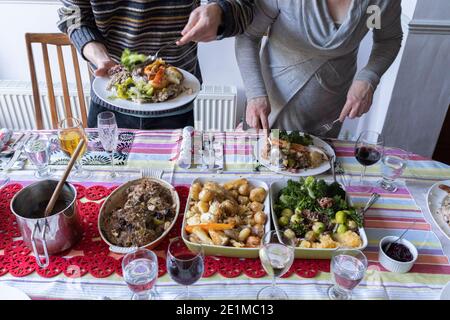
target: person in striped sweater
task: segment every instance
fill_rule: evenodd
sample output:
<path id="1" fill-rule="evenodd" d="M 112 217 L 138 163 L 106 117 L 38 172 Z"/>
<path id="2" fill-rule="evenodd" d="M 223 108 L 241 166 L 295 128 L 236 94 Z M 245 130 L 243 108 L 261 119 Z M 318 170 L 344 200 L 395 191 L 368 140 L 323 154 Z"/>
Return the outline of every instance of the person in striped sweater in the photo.
<path id="1" fill-rule="evenodd" d="M 197 54 L 197 43 L 230 37 L 244 32 L 252 19 L 253 0 L 208 0 L 207 4 L 201 5 L 200 0 L 131 0 L 127 1 L 113 0 L 109 1 L 91 0 L 62 0 L 63 6 L 58 11 L 59 16 L 58 27 L 61 31 L 68 34 L 73 44 L 90 64 L 96 76 L 105 76 L 110 68 L 117 64 L 124 49 L 148 55 L 154 53 L 165 44 L 178 39 L 177 45 L 161 52 L 161 57 L 169 63 L 192 73 L 201 81 L 201 75 Z M 151 115 L 151 117 L 138 117 L 115 112 L 118 126 L 122 128 L 149 129 L 170 129 L 193 125 L 193 107 L 192 103 L 174 111 Z M 88 127 L 96 127 L 98 113 L 108 110 L 112 107 L 99 99 L 91 89 L 91 102 L 88 118 Z"/>

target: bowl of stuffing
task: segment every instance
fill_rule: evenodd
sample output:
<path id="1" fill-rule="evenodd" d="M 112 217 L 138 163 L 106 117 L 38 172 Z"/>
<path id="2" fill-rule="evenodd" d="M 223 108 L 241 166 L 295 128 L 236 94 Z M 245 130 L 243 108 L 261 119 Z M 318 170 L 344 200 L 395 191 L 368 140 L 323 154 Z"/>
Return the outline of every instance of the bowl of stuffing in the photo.
<path id="1" fill-rule="evenodd" d="M 98 226 L 101 238 L 109 245 L 110 251 L 121 254 L 126 254 L 138 248 L 144 248 L 151 249 L 157 246 L 171 230 L 174 226 L 179 213 L 180 203 L 178 195 L 174 187 L 163 180 L 154 178 L 142 178 L 125 183 L 112 192 L 101 207 L 98 219 Z"/>

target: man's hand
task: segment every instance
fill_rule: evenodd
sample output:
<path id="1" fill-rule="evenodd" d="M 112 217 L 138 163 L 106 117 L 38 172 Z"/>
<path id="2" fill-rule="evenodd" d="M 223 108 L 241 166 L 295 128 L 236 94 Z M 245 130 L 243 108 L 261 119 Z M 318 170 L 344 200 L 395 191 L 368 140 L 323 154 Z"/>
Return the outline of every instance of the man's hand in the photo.
<path id="1" fill-rule="evenodd" d="M 193 41 L 194 42 L 207 42 L 215 40 L 217 36 L 218 29 L 222 21 L 222 10 L 220 6 L 216 3 L 210 3 L 212 4 L 203 5 L 195 9 L 190 15 L 189 20 L 187 24 L 181 33 L 183 37 L 177 42 L 177 45 L 183 45 Z"/>
<path id="2" fill-rule="evenodd" d="M 247 104 L 246 115 L 246 120 L 248 125 L 256 129 L 257 131 L 261 129 L 268 130 L 269 126 L 268 117 L 271 111 L 270 103 L 267 97 L 260 97 L 249 100 Z"/>
<path id="3" fill-rule="evenodd" d="M 93 64 L 98 68 L 95 71 L 95 76 L 107 76 L 109 69 L 118 64 L 110 58 L 106 48 L 102 43 L 98 42 L 88 42 L 83 49 L 83 55 Z"/>
<path id="4" fill-rule="evenodd" d="M 373 97 L 374 91 L 371 85 L 366 81 L 359 80 L 355 80 L 351 86 L 347 95 L 347 99 L 346 103 L 341 112 L 339 119 L 342 123 L 346 117 L 353 119 L 356 117 L 360 117 L 369 111 L 373 101 Z"/>

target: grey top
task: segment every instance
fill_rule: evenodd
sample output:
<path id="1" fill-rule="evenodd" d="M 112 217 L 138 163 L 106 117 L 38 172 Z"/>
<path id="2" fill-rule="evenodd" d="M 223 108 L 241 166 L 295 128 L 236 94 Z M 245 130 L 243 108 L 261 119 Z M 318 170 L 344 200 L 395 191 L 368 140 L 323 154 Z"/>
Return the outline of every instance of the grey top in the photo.
<path id="1" fill-rule="evenodd" d="M 248 99 L 265 96 L 269 96 L 272 107 L 272 113 L 279 113 L 314 74 L 323 87 L 332 92 L 340 94 L 348 89 L 353 79 L 366 80 L 376 89 L 381 77 L 393 62 L 400 48 L 403 34 L 401 26 L 401 0 L 353 0 L 346 17 L 340 26 L 335 23 L 328 10 L 327 0 L 256 0 L 254 11 L 254 20 L 243 35 L 238 36 L 236 40 L 236 55 L 243 79 Z M 368 9 L 370 5 L 377 5 L 381 10 L 381 28 L 373 30 L 373 47 L 368 63 L 355 77 L 357 54 L 360 43 L 369 30 L 367 22 L 371 14 Z M 267 40 L 262 39 L 264 35 L 268 35 Z"/>

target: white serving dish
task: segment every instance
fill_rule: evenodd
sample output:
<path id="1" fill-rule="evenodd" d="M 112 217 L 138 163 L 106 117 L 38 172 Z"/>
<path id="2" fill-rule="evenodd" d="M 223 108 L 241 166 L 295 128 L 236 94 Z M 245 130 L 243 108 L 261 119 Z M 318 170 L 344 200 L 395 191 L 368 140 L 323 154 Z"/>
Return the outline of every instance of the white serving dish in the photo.
<path id="1" fill-rule="evenodd" d="M 393 259 L 386 255 L 382 248 L 389 242 L 394 242 L 399 238 L 396 236 L 386 236 L 380 240 L 379 247 L 379 261 L 382 266 L 386 269 L 392 272 L 399 273 L 406 273 L 410 271 L 416 261 L 418 257 L 418 252 L 416 247 L 409 241 L 403 238 L 398 241 L 398 243 L 405 245 L 410 251 L 413 256 L 413 260 L 409 262 L 403 262 L 397 261 Z"/>
<path id="2" fill-rule="evenodd" d="M 189 241 L 189 237 L 185 229 L 186 215 L 189 209 L 189 204 L 191 201 L 191 195 L 189 195 L 183 219 L 182 232 L 182 237 L 187 247 L 192 251 L 198 251 L 202 249 L 205 255 L 220 256 L 243 258 L 255 258 L 259 257 L 259 248 L 238 248 L 226 246 L 210 245 L 202 245 Z M 254 187 L 261 187 L 266 190 L 267 194 L 264 204 L 264 211 L 268 217 L 265 225 L 265 232 L 269 232 L 271 227 L 270 222 L 270 202 L 269 187 L 265 182 L 253 179 L 247 179 L 250 185 Z M 202 184 L 209 181 L 222 184 L 231 180 L 230 178 L 215 178 L 198 178 L 193 181 L 192 184 L 199 182 Z"/>
<path id="3" fill-rule="evenodd" d="M 295 250 L 295 258 L 320 259 L 331 259 L 336 249 L 299 248 L 297 247 Z M 278 225 L 278 219 L 276 214 L 274 210 L 274 205 L 279 193 L 283 188 L 287 186 L 287 181 L 277 181 L 272 183 L 270 187 L 271 213 L 275 229 L 278 235 L 280 234 L 280 229 Z M 351 249 L 358 250 L 364 250 L 368 244 L 368 240 L 364 228 L 359 228 L 358 231 L 362 241 L 362 246 Z"/>
<path id="4" fill-rule="evenodd" d="M 437 214 L 437 210 L 441 207 L 444 200 L 448 194 L 447 192 L 439 188 L 439 185 L 443 184 L 449 186 L 450 186 L 450 179 L 445 181 L 437 182 L 429 189 L 427 196 L 427 203 L 428 209 L 432 218 L 440 230 L 444 233 L 446 237 L 450 240 L 450 225 L 447 224 L 441 215 Z"/>

